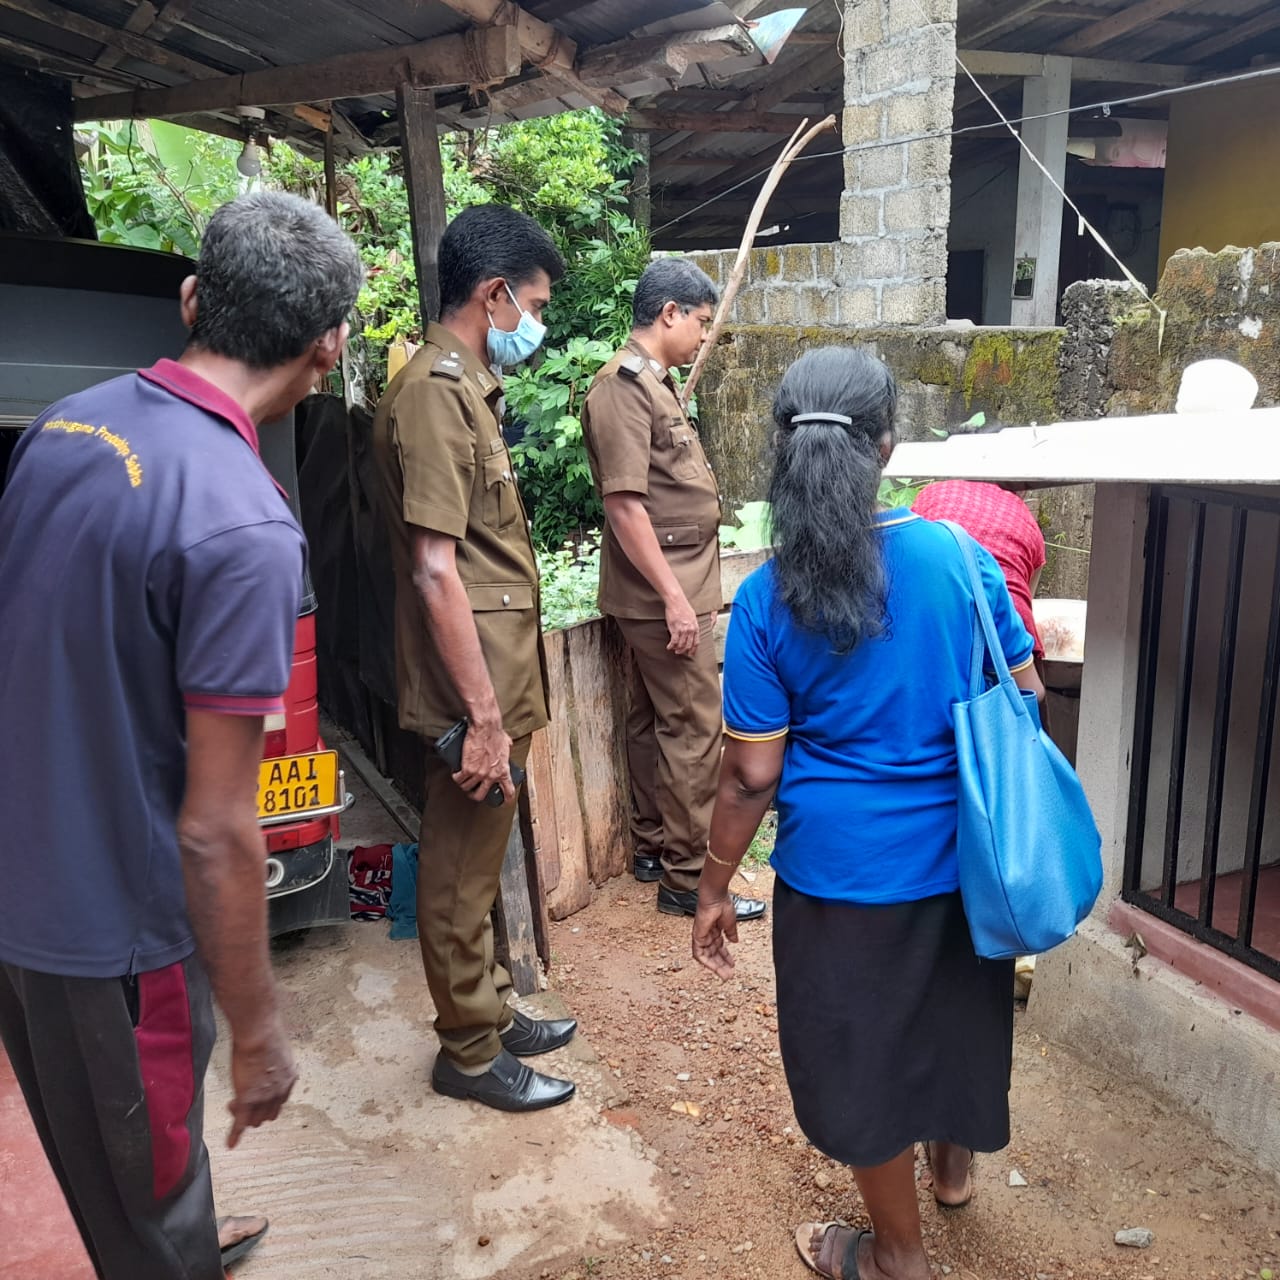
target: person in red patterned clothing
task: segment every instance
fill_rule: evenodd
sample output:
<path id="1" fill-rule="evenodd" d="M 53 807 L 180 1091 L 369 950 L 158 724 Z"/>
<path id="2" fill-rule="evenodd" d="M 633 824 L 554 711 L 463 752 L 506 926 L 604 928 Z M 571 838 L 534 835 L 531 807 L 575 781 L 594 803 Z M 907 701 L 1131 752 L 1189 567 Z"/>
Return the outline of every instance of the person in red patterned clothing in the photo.
<path id="1" fill-rule="evenodd" d="M 1034 619 L 1033 601 L 1046 558 L 1044 536 L 1037 521 L 1018 494 L 993 483 L 951 480 L 929 483 L 916 498 L 912 509 L 917 515 L 930 520 L 949 520 L 961 526 L 993 556 L 1003 573 L 1017 613 L 1034 641 L 1034 656 L 1037 669 L 1043 678 L 1044 647 Z"/>

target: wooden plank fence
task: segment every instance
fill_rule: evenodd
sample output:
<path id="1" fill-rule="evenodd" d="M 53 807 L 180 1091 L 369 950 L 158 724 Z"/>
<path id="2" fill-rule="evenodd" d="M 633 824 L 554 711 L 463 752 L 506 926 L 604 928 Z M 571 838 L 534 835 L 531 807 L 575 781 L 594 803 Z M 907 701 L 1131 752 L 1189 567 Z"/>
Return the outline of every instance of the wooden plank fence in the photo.
<path id="1" fill-rule="evenodd" d="M 593 888 L 630 869 L 629 794 L 625 748 L 626 687 L 629 655 L 614 622 L 601 618 L 545 634 L 550 690 L 550 725 L 534 736 L 529 765 L 532 838 L 548 915 L 557 921 L 589 905 Z M 729 602 L 745 576 L 767 559 L 769 552 L 736 552 L 722 557 L 723 594 Z M 722 657 L 728 609 L 716 625 L 717 652 Z"/>

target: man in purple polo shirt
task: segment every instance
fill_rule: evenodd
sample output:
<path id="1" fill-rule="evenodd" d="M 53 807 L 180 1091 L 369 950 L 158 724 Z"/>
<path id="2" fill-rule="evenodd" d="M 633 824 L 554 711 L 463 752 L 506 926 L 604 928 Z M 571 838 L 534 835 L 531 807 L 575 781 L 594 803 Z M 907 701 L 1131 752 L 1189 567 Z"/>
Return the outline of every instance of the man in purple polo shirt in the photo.
<path id="1" fill-rule="evenodd" d="M 7 906 L 0 914 L 0 1033 L 37 1129 L 99 1277 L 105 1280 L 220 1280 L 224 1274 L 202 1127 L 203 1079 L 215 1034 L 211 996 L 224 1011 L 231 1030 L 232 1122 L 228 1143 L 278 1114 L 296 1079 L 267 955 L 263 841 L 255 808 L 264 716 L 280 712 L 290 672 L 306 545 L 283 497 L 259 458 L 256 424 L 286 415 L 339 358 L 362 273 L 356 249 L 321 209 L 295 197 L 254 193 L 221 208 L 209 223 L 195 273 L 181 288 L 181 309 L 192 336 L 183 356 L 70 396 L 37 419 L 17 445 L 0 510 L 0 878 Z"/>

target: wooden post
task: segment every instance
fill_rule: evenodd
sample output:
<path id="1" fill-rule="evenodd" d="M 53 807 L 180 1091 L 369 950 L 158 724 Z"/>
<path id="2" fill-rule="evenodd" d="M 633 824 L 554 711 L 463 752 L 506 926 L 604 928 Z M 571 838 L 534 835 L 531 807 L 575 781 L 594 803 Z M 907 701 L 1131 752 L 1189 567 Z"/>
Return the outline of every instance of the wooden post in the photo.
<path id="1" fill-rule="evenodd" d="M 337 214 L 336 166 L 334 130 L 332 116 L 333 106 L 331 102 L 329 124 L 325 133 L 324 150 L 325 204 L 328 214 L 336 220 Z"/>
<path id="2" fill-rule="evenodd" d="M 647 131 L 626 129 L 622 134 L 622 143 L 641 157 L 630 177 L 628 200 L 631 219 L 637 226 L 648 230 L 651 225 L 651 161 L 650 136 Z"/>
<path id="3" fill-rule="evenodd" d="M 521 821 L 517 814 L 513 822 L 500 879 L 500 893 L 496 903 L 495 942 L 497 953 L 508 969 L 517 995 L 531 995 L 539 990 L 537 928 L 526 863 L 526 853 Z"/>
<path id="4" fill-rule="evenodd" d="M 550 924 L 546 885 L 542 873 L 543 861 L 540 846 L 540 825 L 535 806 L 531 772 L 518 797 L 519 810 L 518 823 L 524 844 L 526 878 L 529 892 L 535 947 L 546 971 L 551 969 Z"/>
<path id="5" fill-rule="evenodd" d="M 438 246 L 446 224 L 446 217 L 442 167 L 433 90 L 401 82 L 396 90 L 401 133 L 402 156 L 410 209 L 422 328 L 439 317 Z"/>

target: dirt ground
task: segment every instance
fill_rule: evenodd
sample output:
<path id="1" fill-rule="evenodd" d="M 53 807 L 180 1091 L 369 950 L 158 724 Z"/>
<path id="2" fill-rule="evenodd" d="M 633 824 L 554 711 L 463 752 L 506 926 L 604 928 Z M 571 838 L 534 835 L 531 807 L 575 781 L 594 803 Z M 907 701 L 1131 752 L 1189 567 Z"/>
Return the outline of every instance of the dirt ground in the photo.
<path id="1" fill-rule="evenodd" d="M 687 923 L 655 913 L 652 888 L 621 878 L 606 886 L 588 909 L 554 926 L 554 985 L 580 1020 L 588 1041 L 625 1087 L 630 1101 L 605 1113 L 613 1124 L 634 1129 L 657 1158 L 674 1213 L 671 1225 L 625 1247 L 584 1256 L 569 1268 L 536 1273 L 559 1280 L 635 1280 L 640 1277 L 698 1280 L 709 1275 L 764 1277 L 778 1280 L 809 1275 L 796 1256 L 791 1234 L 800 1221 L 838 1218 L 868 1226 L 849 1172 L 812 1149 L 796 1128 L 777 1049 L 769 924 L 742 927 L 735 978 L 725 985 L 690 960 Z M 1280 1273 L 1280 1187 L 1147 1089 L 1108 1075 L 1034 1034 L 1019 1010 L 1012 1096 L 1013 1140 L 1006 1152 L 979 1157 L 975 1171 L 977 1195 L 967 1210 L 945 1213 L 936 1208 L 923 1175 L 920 1200 L 927 1245 L 936 1274 L 964 1280 L 1155 1280 L 1167 1276 L 1224 1280 Z M 1155 1234 L 1154 1246 L 1142 1251 L 1114 1244 L 1117 1229 L 1148 1226 Z M 740 890 L 769 898 L 773 875 L 765 869 Z M 1010 1187 L 1015 1169 L 1029 1185 Z"/>
<path id="2" fill-rule="evenodd" d="M 656 913 L 653 887 L 622 877 L 599 890 L 590 908 L 554 926 L 551 988 L 526 1006 L 545 1016 L 577 1015 L 584 1034 L 536 1065 L 579 1084 L 569 1105 L 522 1118 L 439 1097 L 428 1086 L 435 1037 L 415 943 L 388 941 L 384 924 L 351 924 L 281 939 L 273 952 L 301 1071 L 300 1085 L 280 1119 L 225 1150 L 228 1043 L 224 1035 L 207 1082 L 207 1132 L 220 1211 L 269 1213 L 272 1234 L 235 1276 L 247 1280 L 699 1280 L 711 1277 L 798 1280 L 809 1275 L 795 1255 L 791 1233 L 803 1220 L 839 1218 L 864 1223 L 850 1173 L 813 1151 L 797 1131 L 777 1053 L 769 922 L 743 927 L 736 977 L 724 985 L 689 959 L 689 922 Z M 922 1182 L 922 1215 L 936 1274 L 960 1280 L 1263 1280 L 1280 1271 L 1280 1188 L 1171 1107 L 1037 1037 L 1019 1014 L 1012 1101 L 1014 1138 L 1008 1152 L 978 1158 L 976 1199 L 968 1209 L 943 1215 Z M 0 1280 L 86 1280 L 93 1275 L 13 1084 L 0 1070 Z M 343 823 L 348 844 L 400 838 L 376 802 L 357 787 L 358 802 Z M 1136 1225 L 1154 1230 L 1156 1243 L 1144 1252 L 1115 1246 L 1115 1230 Z M 769 898 L 772 874 L 760 870 L 745 891 Z M 1015 1169 L 1028 1185 L 1008 1185 Z"/>

